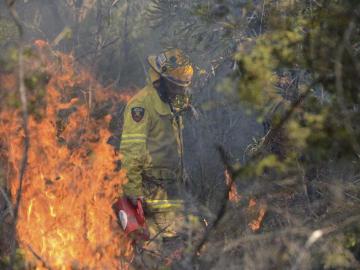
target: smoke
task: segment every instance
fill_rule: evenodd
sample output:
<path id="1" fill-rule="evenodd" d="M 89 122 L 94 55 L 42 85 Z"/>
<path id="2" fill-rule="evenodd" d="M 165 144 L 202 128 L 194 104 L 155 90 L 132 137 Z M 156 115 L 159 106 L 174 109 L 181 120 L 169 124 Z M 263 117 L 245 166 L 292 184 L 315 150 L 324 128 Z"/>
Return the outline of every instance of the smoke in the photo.
<path id="1" fill-rule="evenodd" d="M 146 83 L 148 65 L 145 60 L 147 55 L 159 53 L 163 49 L 170 46 L 183 48 L 192 57 L 196 71 L 196 78 L 192 88 L 193 111 L 197 116 L 190 112 L 185 115 L 185 127 L 184 134 L 186 175 L 189 192 L 207 211 L 203 216 L 210 221 L 219 208 L 219 202 L 227 188 L 224 177 L 225 165 L 218 150 L 219 146 L 226 151 L 230 164 L 241 163 L 246 146 L 251 142 L 252 138 L 262 136 L 262 126 L 237 102 L 231 101 L 235 94 L 231 93 L 230 97 L 224 93 L 223 88 L 230 87 L 222 80 L 233 72 L 234 63 L 226 50 L 234 50 L 234 43 L 223 52 L 214 49 L 221 41 L 212 42 L 220 32 L 214 32 L 211 38 L 205 40 L 205 45 L 197 46 L 175 31 L 174 23 L 185 21 L 193 16 L 186 12 L 183 17 L 175 16 L 167 23 L 162 18 L 158 18 L 161 23 L 154 26 L 151 14 L 152 6 L 151 1 L 141 0 L 129 1 L 83 0 L 51 1 L 29 0 L 27 1 L 16 1 L 15 5 L 23 26 L 25 42 L 29 48 L 33 48 L 35 40 L 45 40 L 53 50 L 71 55 L 76 63 L 88 69 L 99 84 L 122 93 L 130 89 L 133 94 Z M 16 42 L 15 28 L 10 24 L 6 27 L 8 33 L 0 36 L 1 57 L 6 57 Z M 6 8 L 1 4 L 0 23 L 11 20 Z M 191 1 L 184 1 L 178 8 L 186 9 Z M 229 10 L 219 8 L 219 17 Z M 103 108 L 94 100 L 94 110 Z M 52 61 L 60 61 L 55 56 Z M 112 137 L 114 145 L 118 141 Z M 120 132 L 121 127 L 113 129 Z M 120 104 L 109 104 L 114 107 Z M 81 92 L 81 88 L 75 91 Z M 90 92 L 89 88 L 84 92 Z"/>
<path id="2" fill-rule="evenodd" d="M 83 65 L 89 67 L 101 84 L 106 85 L 115 85 L 118 89 L 141 88 L 146 82 L 148 65 L 145 60 L 147 55 L 157 53 L 169 46 L 178 46 L 186 51 L 191 55 L 196 67 L 197 75 L 192 91 L 193 95 L 193 106 L 201 116 L 199 120 L 188 115 L 186 120 L 185 139 L 185 146 L 187 150 L 196 149 L 196 155 L 188 154 L 186 160 L 189 176 L 196 187 L 200 183 L 211 186 L 220 186 L 224 183 L 223 178 L 222 162 L 216 148 L 220 145 L 226 150 L 235 162 L 242 159 L 242 153 L 253 137 L 262 135 L 261 127 L 254 118 L 245 113 L 238 103 L 233 103 L 226 99 L 223 93 L 216 90 L 222 82 L 223 78 L 232 72 L 232 61 L 227 61 L 214 64 L 213 60 L 219 57 L 209 55 L 220 41 L 203 41 L 208 47 L 200 47 L 194 43 L 194 38 L 186 39 L 180 34 L 175 33 L 189 20 L 194 23 L 199 21 L 198 17 L 190 16 L 189 10 L 195 6 L 189 2 L 174 2 L 173 6 L 169 6 L 168 12 L 181 11 L 168 21 L 164 20 L 161 16 L 166 17 L 165 10 L 161 13 L 152 13 L 154 6 L 152 1 L 139 0 L 135 1 L 96 1 L 92 0 L 82 1 L 16 1 L 16 7 L 24 26 L 26 41 L 30 44 L 36 39 L 43 39 L 54 45 L 54 49 L 73 54 L 76 60 Z M 201 75 L 200 70 L 206 71 L 206 76 Z M 224 51 L 220 51 L 215 54 L 221 56 Z M 6 16 L 6 9 L 1 12 Z M 220 35 L 219 31 L 214 34 Z"/>

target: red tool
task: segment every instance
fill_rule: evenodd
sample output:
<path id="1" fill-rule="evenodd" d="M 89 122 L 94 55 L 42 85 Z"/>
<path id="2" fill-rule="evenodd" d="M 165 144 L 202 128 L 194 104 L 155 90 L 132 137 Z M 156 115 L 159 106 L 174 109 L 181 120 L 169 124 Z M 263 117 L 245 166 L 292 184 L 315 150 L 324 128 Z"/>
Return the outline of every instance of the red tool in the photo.
<path id="1" fill-rule="evenodd" d="M 128 198 L 122 197 L 117 200 L 112 206 L 117 216 L 126 235 L 128 235 L 135 240 L 142 240 L 146 241 L 149 240 L 149 232 L 146 223 L 141 199 L 137 199 L 137 206 L 135 206 L 130 202 Z"/>

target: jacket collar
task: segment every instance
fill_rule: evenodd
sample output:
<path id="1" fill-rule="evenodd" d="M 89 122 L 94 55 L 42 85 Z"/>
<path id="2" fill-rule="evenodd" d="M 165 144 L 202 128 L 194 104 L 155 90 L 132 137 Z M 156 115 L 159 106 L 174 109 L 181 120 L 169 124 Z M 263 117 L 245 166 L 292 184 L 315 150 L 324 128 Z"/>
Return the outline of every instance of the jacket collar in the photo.
<path id="1" fill-rule="evenodd" d="M 157 113 L 158 113 L 161 115 L 167 115 L 171 114 L 171 112 L 169 104 L 166 103 L 161 100 L 157 91 L 153 86 L 151 82 L 149 85 L 149 90 L 152 101 L 152 104 Z"/>

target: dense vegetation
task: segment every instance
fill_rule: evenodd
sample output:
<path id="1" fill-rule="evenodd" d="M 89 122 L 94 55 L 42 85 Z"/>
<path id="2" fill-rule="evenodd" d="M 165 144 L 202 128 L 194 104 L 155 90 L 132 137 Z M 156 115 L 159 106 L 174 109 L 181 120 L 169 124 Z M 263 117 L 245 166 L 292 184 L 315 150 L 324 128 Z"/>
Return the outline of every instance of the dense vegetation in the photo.
<path id="1" fill-rule="evenodd" d="M 200 269 L 277 269 L 356 269 L 360 267 L 360 59 L 360 2 L 355 0 L 216 0 L 187 0 L 61 1 L 21 0 L 0 2 L 0 74 L 18 70 L 19 47 L 25 58 L 31 55 L 33 40 L 46 39 L 54 49 L 73 54 L 78 63 L 88 66 L 103 85 L 111 84 L 120 89 L 139 88 L 145 83 L 147 66 L 144 60 L 146 55 L 157 52 L 166 47 L 180 47 L 190 55 L 196 65 L 196 78 L 192 90 L 194 107 L 199 120 L 188 114 L 185 132 L 186 148 L 197 153 L 185 154 L 188 174 L 188 183 L 193 195 L 201 205 L 201 216 L 209 221 L 209 225 L 185 263 L 184 269 L 189 269 L 189 265 L 199 265 Z M 36 109 L 42 106 L 44 74 L 25 74 L 25 87 L 29 94 L 29 113 L 41 118 L 41 111 Z M 3 92 L 0 84 L 0 111 L 21 106 L 20 96 L 15 92 Z M 239 202 L 227 202 L 228 188 L 224 180 L 224 168 L 230 172 L 240 195 Z M 267 208 L 261 228 L 255 233 L 249 230 L 248 224 L 260 208 Z M 0 160 L 0 180 L 6 192 L 6 183 Z M 256 197 L 257 206 L 248 208 L 248 200 Z M 10 15 L 15 9 L 19 17 L 18 22 Z M 17 26 L 19 22 L 23 33 L 19 33 Z"/>

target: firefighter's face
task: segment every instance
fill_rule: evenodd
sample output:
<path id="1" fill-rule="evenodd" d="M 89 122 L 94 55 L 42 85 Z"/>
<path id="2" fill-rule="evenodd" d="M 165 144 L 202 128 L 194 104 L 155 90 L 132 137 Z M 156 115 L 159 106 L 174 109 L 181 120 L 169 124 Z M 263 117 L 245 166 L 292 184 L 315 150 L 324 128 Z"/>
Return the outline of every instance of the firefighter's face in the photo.
<path id="1" fill-rule="evenodd" d="M 184 95 L 186 91 L 187 87 L 183 87 L 175 84 L 167 80 L 165 80 L 165 84 L 167 93 L 171 96 L 182 95 Z"/>

